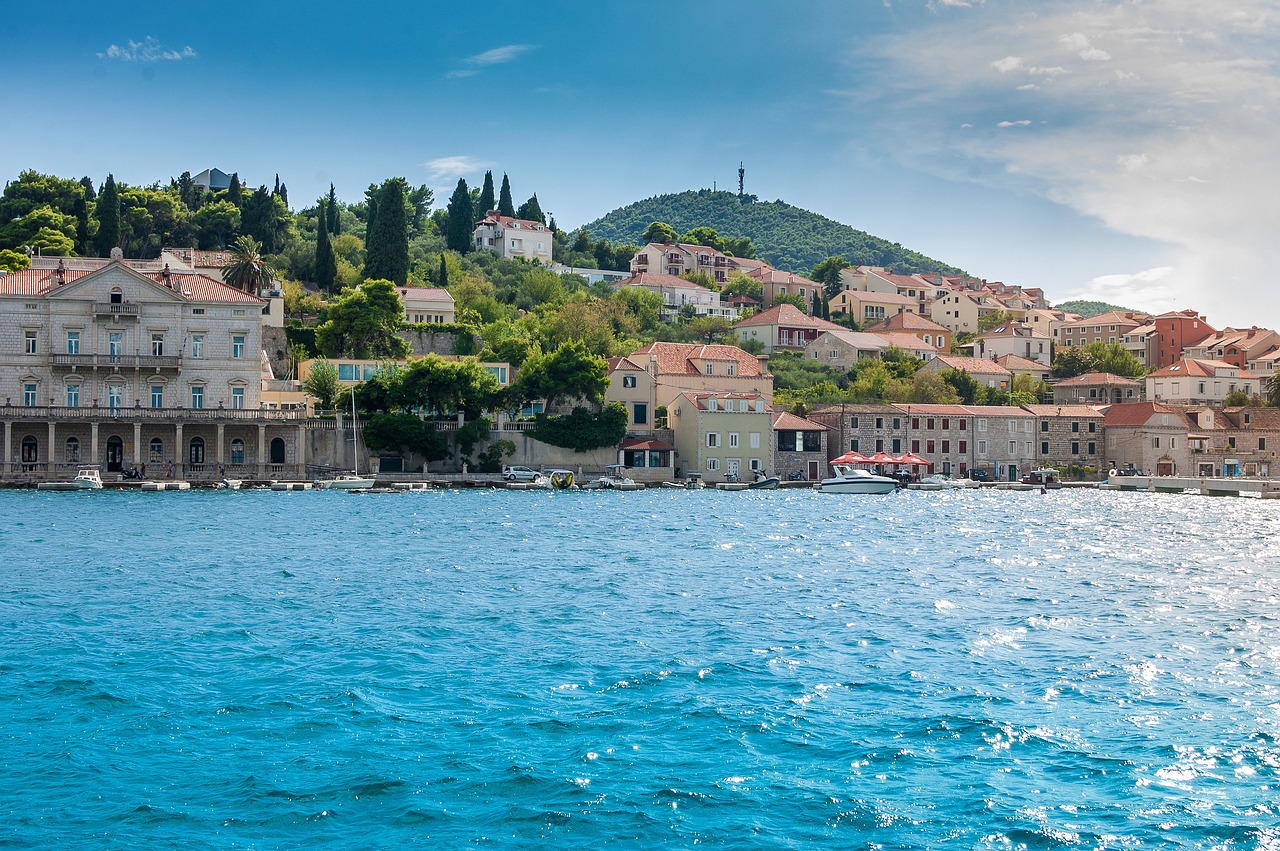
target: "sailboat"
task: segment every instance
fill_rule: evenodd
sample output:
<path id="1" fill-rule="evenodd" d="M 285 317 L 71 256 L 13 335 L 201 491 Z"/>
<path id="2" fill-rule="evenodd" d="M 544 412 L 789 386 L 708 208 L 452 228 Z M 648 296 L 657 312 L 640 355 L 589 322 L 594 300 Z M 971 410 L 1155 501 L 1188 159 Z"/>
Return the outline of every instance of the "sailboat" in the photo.
<path id="1" fill-rule="evenodd" d="M 353 435 L 353 459 L 354 469 L 352 473 L 344 473 L 337 475 L 330 479 L 315 480 L 314 486 L 318 489 L 349 490 L 365 489 L 372 488 L 376 480 L 371 476 L 361 476 L 358 469 L 359 465 L 358 440 L 359 436 L 359 425 L 355 406 L 354 385 L 351 389 L 351 400 Z"/>

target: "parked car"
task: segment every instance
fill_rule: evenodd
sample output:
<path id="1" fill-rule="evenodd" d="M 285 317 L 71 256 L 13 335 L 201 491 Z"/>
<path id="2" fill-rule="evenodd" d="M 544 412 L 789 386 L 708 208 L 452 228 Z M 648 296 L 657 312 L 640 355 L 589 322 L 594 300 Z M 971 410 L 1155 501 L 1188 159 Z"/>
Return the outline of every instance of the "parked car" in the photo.
<path id="1" fill-rule="evenodd" d="M 504 466 L 502 470 L 503 478 L 508 481 L 518 481 L 527 482 L 537 480 L 541 476 L 539 472 L 523 465 L 514 465 L 512 466 Z"/>

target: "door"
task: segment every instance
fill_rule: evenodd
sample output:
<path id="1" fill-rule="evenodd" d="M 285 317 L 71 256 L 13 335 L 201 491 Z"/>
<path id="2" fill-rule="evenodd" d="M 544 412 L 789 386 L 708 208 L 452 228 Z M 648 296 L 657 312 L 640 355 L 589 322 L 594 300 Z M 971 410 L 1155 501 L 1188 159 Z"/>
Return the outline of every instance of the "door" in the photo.
<path id="1" fill-rule="evenodd" d="M 1172 462 L 1164 461 L 1159 461 L 1157 464 L 1156 476 L 1172 476 L 1174 473 L 1174 466 Z"/>
<path id="2" fill-rule="evenodd" d="M 809 481 L 814 481 L 818 480 L 820 471 L 819 468 L 819 461 L 808 461 L 808 469 L 807 473 Z"/>
<path id="3" fill-rule="evenodd" d="M 269 459 L 272 464 L 285 464 L 285 441 L 281 438 L 277 437 L 272 440 L 269 445 Z"/>
<path id="4" fill-rule="evenodd" d="M 1008 481 L 1013 482 L 1018 481 L 1018 469 L 1016 465 L 1010 464 L 1008 467 Z"/>
<path id="5" fill-rule="evenodd" d="M 106 468 L 107 472 L 121 472 L 123 469 L 123 459 L 124 455 L 123 442 L 122 438 L 118 436 L 110 436 L 106 443 Z"/>
<path id="6" fill-rule="evenodd" d="M 726 464 L 726 477 L 731 480 L 737 480 L 739 475 L 740 459 L 727 459 Z"/>

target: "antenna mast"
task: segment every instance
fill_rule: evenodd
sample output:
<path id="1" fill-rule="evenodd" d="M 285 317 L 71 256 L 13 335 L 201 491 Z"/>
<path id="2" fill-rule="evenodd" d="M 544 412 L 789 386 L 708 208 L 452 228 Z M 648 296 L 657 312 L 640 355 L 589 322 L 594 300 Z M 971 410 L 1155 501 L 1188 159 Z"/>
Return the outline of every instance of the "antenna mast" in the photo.
<path id="1" fill-rule="evenodd" d="M 742 161 L 740 161 L 738 172 L 738 183 L 739 189 L 738 193 L 740 196 L 744 194 L 744 176 L 745 172 Z"/>

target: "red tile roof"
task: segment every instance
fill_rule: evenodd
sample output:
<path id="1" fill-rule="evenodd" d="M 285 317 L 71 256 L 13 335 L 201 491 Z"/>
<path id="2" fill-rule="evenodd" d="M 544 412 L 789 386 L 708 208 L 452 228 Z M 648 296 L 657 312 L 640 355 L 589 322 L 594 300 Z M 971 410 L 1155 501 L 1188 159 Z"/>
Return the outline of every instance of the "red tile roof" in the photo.
<path id="1" fill-rule="evenodd" d="M 996 362 L 1010 370 L 1044 372 L 1048 372 L 1050 367 L 1036 361 L 1013 354 L 1001 355 L 994 358 Z"/>
<path id="2" fill-rule="evenodd" d="M 637 449 L 660 451 L 674 451 L 676 447 L 666 442 L 651 438 L 632 438 L 625 439 L 619 444 L 619 448 L 623 450 L 639 450 Z"/>
<path id="3" fill-rule="evenodd" d="M 987 359 L 940 354 L 934 358 L 932 362 L 938 362 L 949 368 L 971 373 L 1011 376 L 1012 374 L 1008 369 L 993 361 Z"/>
<path id="4" fill-rule="evenodd" d="M 171 273 L 166 279 L 162 272 L 133 270 L 123 263 L 119 266 L 150 280 L 158 286 L 172 291 L 186 300 L 200 302 L 236 302 L 261 304 L 264 300 L 203 275 L 191 273 Z M 0 295 L 15 295 L 46 296 L 63 286 L 108 268 L 109 265 L 93 271 L 68 269 L 63 272 L 63 285 L 55 282 L 56 270 L 28 269 L 0 276 Z"/>
<path id="5" fill-rule="evenodd" d="M 524 220 L 499 214 L 495 211 L 488 211 L 484 218 L 475 224 L 497 225 L 504 228 L 526 229 L 531 230 L 549 232 L 549 228 L 541 222 L 532 220 Z"/>
<path id="6" fill-rule="evenodd" d="M 650 287 L 683 289 L 710 292 L 709 288 L 677 276 L 664 273 L 644 272 L 636 272 L 627 278 L 617 281 L 610 285 L 614 289 L 625 287 Z"/>
<path id="7" fill-rule="evenodd" d="M 829 430 L 826 426 L 792 414 L 788 412 L 774 412 L 773 425 L 774 430 L 814 431 L 821 430 Z"/>
<path id="8" fill-rule="evenodd" d="M 964 406 L 956 404 L 939 404 L 925 403 L 921 404 L 911 403 L 898 403 L 891 406 L 896 410 L 912 415 L 957 416 L 965 416 L 970 414 L 970 409 Z"/>
<path id="9" fill-rule="evenodd" d="M 1257 377 L 1232 364 L 1216 360 L 1188 358 L 1184 358 L 1171 365 L 1155 372 L 1150 373 L 1145 377 L 1150 378 L 1180 377 L 1184 376 L 1197 377 L 1214 377 L 1217 370 L 1232 370 L 1237 371 L 1236 377 L 1244 379 L 1252 379 Z"/>
<path id="10" fill-rule="evenodd" d="M 806 315 L 793 305 L 783 303 L 735 323 L 735 327 L 773 325 L 777 325 L 785 327 L 799 327 L 823 330 L 849 330 L 845 327 L 826 320 Z"/>
<path id="11" fill-rule="evenodd" d="M 1059 416 L 1088 418 L 1092 417 L 1099 418 L 1103 416 L 1103 411 L 1101 407 L 1094 407 L 1086 405 L 1022 405 L 1024 409 L 1038 416 L 1047 417 Z"/>
<path id="12" fill-rule="evenodd" d="M 760 360 L 736 346 L 719 344 L 708 345 L 664 342 L 655 342 L 632 353 L 628 358 L 633 361 L 648 362 L 650 355 L 656 355 L 659 374 L 701 375 L 705 373 L 693 363 L 694 359 L 704 360 L 733 361 L 737 364 L 737 377 L 756 377 L 769 374 L 762 367 Z"/>
<path id="13" fill-rule="evenodd" d="M 1089 372 L 1059 381 L 1056 386 L 1109 386 L 1113 385 L 1130 386 L 1138 386 L 1142 383 L 1137 380 L 1108 373 L 1096 372 Z"/>
<path id="14" fill-rule="evenodd" d="M 928 331 L 938 333 L 950 333 L 949 329 L 936 323 L 924 316 L 911 312 L 904 312 L 889 317 L 865 329 L 869 332 L 890 331 L 898 330 L 909 331 Z"/>
<path id="15" fill-rule="evenodd" d="M 1177 410 L 1157 402 L 1147 401 L 1141 402 L 1118 404 L 1114 404 L 1106 408 L 1104 419 L 1105 427 L 1131 427 L 1145 425 L 1155 413 L 1179 414 Z"/>
<path id="16" fill-rule="evenodd" d="M 906 332 L 880 331 L 874 335 L 880 337 L 893 347 L 909 351 L 938 352 L 937 346 L 923 342 L 919 337 Z"/>

